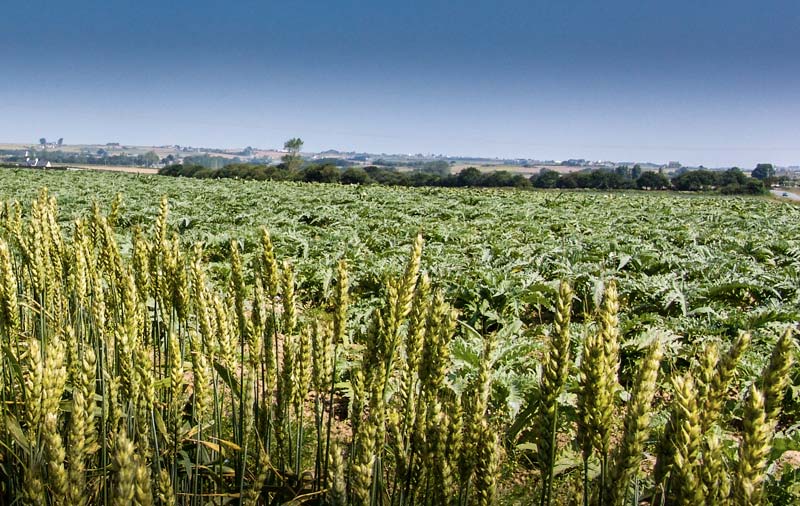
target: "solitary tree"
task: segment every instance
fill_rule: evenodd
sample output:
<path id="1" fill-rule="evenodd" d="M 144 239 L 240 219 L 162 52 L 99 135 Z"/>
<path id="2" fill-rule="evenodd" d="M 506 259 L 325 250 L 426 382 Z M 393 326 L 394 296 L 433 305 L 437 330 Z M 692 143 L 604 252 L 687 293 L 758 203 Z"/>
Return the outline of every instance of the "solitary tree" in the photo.
<path id="1" fill-rule="evenodd" d="M 57 143 L 60 148 L 63 144 L 63 138 L 59 138 L 57 142 Z"/>
<path id="2" fill-rule="evenodd" d="M 284 143 L 284 147 L 287 151 L 287 154 L 282 157 L 282 160 L 288 169 L 291 171 L 298 169 L 302 163 L 302 159 L 300 155 L 300 152 L 303 146 L 303 141 L 299 138 L 292 138 Z"/>
<path id="3" fill-rule="evenodd" d="M 757 179 L 764 180 L 775 176 L 775 170 L 772 164 L 768 163 L 759 163 L 756 167 L 751 173 L 752 177 Z"/>
<path id="4" fill-rule="evenodd" d="M 40 145 L 45 146 L 47 142 L 46 138 L 42 137 L 44 138 L 40 138 L 39 141 Z"/>

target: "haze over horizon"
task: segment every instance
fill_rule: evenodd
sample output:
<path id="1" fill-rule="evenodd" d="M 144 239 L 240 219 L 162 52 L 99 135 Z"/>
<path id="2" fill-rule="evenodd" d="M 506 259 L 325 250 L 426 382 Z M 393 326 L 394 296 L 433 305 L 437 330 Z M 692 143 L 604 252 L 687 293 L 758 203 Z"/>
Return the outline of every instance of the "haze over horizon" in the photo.
<path id="1" fill-rule="evenodd" d="M 6 22 L 0 36 L 3 77 L 0 81 L 0 142 L 33 142 L 40 137 L 63 137 L 68 144 L 116 142 L 141 145 L 175 144 L 212 147 L 279 146 L 289 137 L 302 136 L 307 150 L 339 149 L 378 153 L 419 153 L 549 159 L 579 158 L 663 162 L 676 159 L 687 165 L 754 167 L 757 162 L 800 165 L 800 3 L 792 0 L 643 2 L 639 0 L 591 1 L 468 1 L 455 4 L 438 0 L 395 2 L 340 1 L 269 4 L 261 1 L 180 0 L 165 4 L 151 0 L 135 2 L 87 0 L 52 2 L 32 0 L 3 6 Z"/>

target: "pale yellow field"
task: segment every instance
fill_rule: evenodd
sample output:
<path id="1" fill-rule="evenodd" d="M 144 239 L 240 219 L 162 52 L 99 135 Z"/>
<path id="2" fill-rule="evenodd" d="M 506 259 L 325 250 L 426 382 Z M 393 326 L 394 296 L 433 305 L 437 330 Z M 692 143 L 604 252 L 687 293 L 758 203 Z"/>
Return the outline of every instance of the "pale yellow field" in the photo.
<path id="1" fill-rule="evenodd" d="M 71 164 L 67 165 L 56 165 L 56 167 L 66 167 L 70 169 L 89 170 L 111 172 L 117 172 L 137 174 L 153 175 L 158 173 L 158 169 L 142 167 L 121 166 L 99 165 L 92 165 Z"/>
<path id="2" fill-rule="evenodd" d="M 515 173 L 531 175 L 537 174 L 543 169 L 553 170 L 560 173 L 566 173 L 578 171 L 583 169 L 583 167 L 573 167 L 557 165 L 542 165 L 528 166 L 497 164 L 456 164 L 451 167 L 451 172 L 455 174 L 468 167 L 475 167 L 482 172 L 491 172 L 503 170 Z"/>

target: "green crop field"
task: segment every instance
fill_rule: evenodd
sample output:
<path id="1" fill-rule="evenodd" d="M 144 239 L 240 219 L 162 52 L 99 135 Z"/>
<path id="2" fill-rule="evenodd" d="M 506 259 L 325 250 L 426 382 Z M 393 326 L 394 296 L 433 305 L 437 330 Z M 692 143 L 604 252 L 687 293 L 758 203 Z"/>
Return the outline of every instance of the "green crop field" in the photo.
<path id="1" fill-rule="evenodd" d="M 0 491 L 4 500 L 40 504 L 388 504 L 790 504 L 800 498 L 800 446 L 796 323 L 800 320 L 800 207 L 760 197 L 685 196 L 675 193 L 619 193 L 446 189 L 189 179 L 125 174 L 1 169 L 0 201 L 10 201 L 0 215 L 0 326 L 4 431 L 0 435 Z"/>

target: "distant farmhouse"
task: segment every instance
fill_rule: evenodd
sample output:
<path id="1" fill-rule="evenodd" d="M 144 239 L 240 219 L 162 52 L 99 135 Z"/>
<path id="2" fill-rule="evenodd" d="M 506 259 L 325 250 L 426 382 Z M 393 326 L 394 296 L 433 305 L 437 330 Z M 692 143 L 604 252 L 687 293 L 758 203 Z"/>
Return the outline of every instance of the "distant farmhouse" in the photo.
<path id="1" fill-rule="evenodd" d="M 38 157 L 33 159 L 29 157 L 27 150 L 25 154 L 26 155 L 25 162 L 25 166 L 35 168 L 51 168 L 52 166 L 49 161 L 39 159 Z"/>

